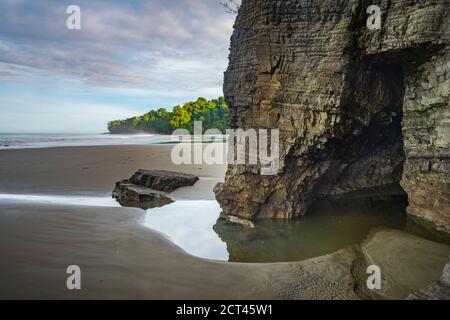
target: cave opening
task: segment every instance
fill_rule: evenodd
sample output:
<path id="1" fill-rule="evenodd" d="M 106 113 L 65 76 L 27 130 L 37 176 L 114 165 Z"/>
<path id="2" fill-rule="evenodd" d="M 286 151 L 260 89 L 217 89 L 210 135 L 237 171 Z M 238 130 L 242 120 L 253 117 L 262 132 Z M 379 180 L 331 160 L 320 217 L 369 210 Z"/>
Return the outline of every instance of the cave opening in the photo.
<path id="1" fill-rule="evenodd" d="M 406 224 L 407 194 L 400 185 L 405 157 L 402 128 L 403 110 L 403 103 L 405 92 L 405 79 L 403 66 L 392 59 L 380 59 L 378 57 L 364 60 L 355 67 L 354 74 L 350 85 L 352 89 L 349 95 L 343 121 L 337 132 L 336 137 L 329 142 L 331 153 L 332 164 L 317 184 L 316 191 L 319 201 L 315 201 L 307 213 L 312 213 L 318 210 L 324 199 L 331 205 L 339 207 L 352 205 L 362 207 L 367 211 L 368 207 L 374 208 L 383 204 L 390 203 L 402 217 Z"/>

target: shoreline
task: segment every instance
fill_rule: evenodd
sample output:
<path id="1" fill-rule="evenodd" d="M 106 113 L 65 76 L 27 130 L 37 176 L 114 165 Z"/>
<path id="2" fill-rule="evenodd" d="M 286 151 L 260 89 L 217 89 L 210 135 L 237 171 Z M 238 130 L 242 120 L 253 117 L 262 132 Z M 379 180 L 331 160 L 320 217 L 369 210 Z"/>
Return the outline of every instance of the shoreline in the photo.
<path id="1" fill-rule="evenodd" d="M 140 224 L 145 212 L 139 209 L 121 208 L 106 208 L 12 204 L 0 203 L 0 207 L 9 214 L 0 214 L 0 255 L 5 258 L 0 264 L 1 281 L 6 289 L 0 290 L 0 298 L 5 299 L 206 299 L 228 299 L 232 300 L 267 299 L 402 299 L 438 279 L 450 253 L 450 248 L 397 230 L 374 230 L 362 244 L 345 248 L 334 253 L 298 262 L 258 263 L 237 263 L 199 258 L 187 253 L 173 243 L 164 235 Z M 381 265 L 384 271 L 383 291 L 368 295 L 361 287 L 365 282 L 365 268 L 369 261 Z M 82 291 L 68 291 L 65 286 L 66 276 L 65 269 L 72 264 L 78 264 L 82 271 Z"/>
<path id="2" fill-rule="evenodd" d="M 7 259 L 0 263 L 1 280 L 6 290 L 0 290 L 0 298 L 5 299 L 121 299 L 125 298 L 148 299 L 271 299 L 276 297 L 287 288 L 283 286 L 273 289 L 273 276 L 280 274 L 294 276 L 290 270 L 291 263 L 233 263 L 199 258 L 185 252 L 160 233 L 144 226 L 140 222 L 145 214 L 141 209 L 115 208 L 74 207 L 69 206 L 24 204 L 0 202 L 1 210 L 7 210 L 9 214 L 0 214 L 0 254 Z M 74 292 L 66 289 L 65 284 L 66 279 L 65 268 L 73 264 L 79 265 L 82 271 L 82 290 Z M 337 286 L 334 291 L 339 291 L 343 298 L 355 298 L 352 292 L 345 287 Z M 328 290 L 323 289 L 323 298 L 327 298 Z M 327 282 L 328 288 L 336 285 Z"/>
<path id="3" fill-rule="evenodd" d="M 0 167 L 4 168 L 0 173 L 0 193 L 44 193 L 56 194 L 75 193 L 110 194 L 114 187 L 115 183 L 129 177 L 138 169 L 154 169 L 184 172 L 206 178 L 205 186 L 201 190 L 209 200 L 214 198 L 212 188 L 215 183 L 223 179 L 226 169 L 225 165 L 174 165 L 170 158 L 171 145 L 159 144 L 149 145 L 125 145 L 45 148 L 9 150 L 0 150 Z M 202 194 L 197 192 L 196 197 L 202 198 Z M 189 197 L 189 188 L 184 190 Z"/>
<path id="4" fill-rule="evenodd" d="M 151 145 L 169 142 L 173 139 L 171 135 L 145 133 L 139 134 L 91 134 L 87 133 L 73 134 L 62 133 L 46 134 L 31 134 L 27 133 L 17 134 L 0 133 L 0 151 L 21 150 L 46 149 L 69 147 L 84 147 L 95 146 L 93 147 L 110 146 L 141 145 Z"/>
<path id="5" fill-rule="evenodd" d="M 364 282 L 353 268 L 355 261 L 373 261 L 383 266 L 392 281 L 377 297 L 397 299 L 405 297 L 410 291 L 420 289 L 438 279 L 450 252 L 450 247 L 413 236 L 401 231 L 383 230 L 371 234 L 365 242 L 328 255 L 297 262 L 261 263 L 232 263 L 203 259 L 188 254 L 168 240 L 160 233 L 140 224 L 145 212 L 139 209 L 74 206 L 58 204 L 50 205 L 12 201 L 0 201 L 0 255 L 4 257 L 0 263 L 1 298 L 58 299 L 72 298 L 79 299 L 270 299 L 356 299 L 367 296 L 359 293 L 357 284 Z M 212 186 L 223 178 L 226 166 L 175 166 L 169 161 L 171 146 L 163 145 L 130 146 L 70 147 L 42 149 L 0 150 L 0 193 L 49 193 L 61 195 L 74 193 L 110 194 L 115 182 L 128 177 L 138 168 L 171 170 L 195 174 L 204 178 L 196 188 L 181 188 L 170 195 L 176 199 L 213 200 Z M 65 267 L 78 263 L 83 271 L 82 290 L 77 292 L 67 291 Z M 399 277 L 409 279 L 409 283 L 394 280 Z M 377 251 L 384 247 L 382 256 Z M 415 260 L 415 266 L 409 266 Z"/>

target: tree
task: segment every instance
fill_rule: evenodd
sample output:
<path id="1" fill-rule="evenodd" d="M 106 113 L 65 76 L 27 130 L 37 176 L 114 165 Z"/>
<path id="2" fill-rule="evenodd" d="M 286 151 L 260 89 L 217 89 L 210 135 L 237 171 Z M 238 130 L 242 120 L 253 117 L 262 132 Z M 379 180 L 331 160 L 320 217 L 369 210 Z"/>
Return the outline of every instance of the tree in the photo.
<path id="1" fill-rule="evenodd" d="M 186 127 L 189 123 L 191 119 L 191 115 L 186 107 L 176 106 L 173 110 L 172 115 L 169 121 L 170 125 L 174 128 L 186 128 Z"/>
<path id="2" fill-rule="evenodd" d="M 209 101 L 207 99 L 200 97 L 195 102 L 191 101 L 187 102 L 182 106 L 178 105 L 174 107 L 172 112 L 167 111 L 164 107 L 146 113 L 139 117 L 134 117 L 123 120 L 115 120 L 108 123 L 108 130 L 112 133 L 126 133 L 147 132 L 167 134 L 171 134 L 176 129 L 180 128 L 185 129 L 192 133 L 194 129 L 194 121 L 202 121 L 204 130 L 213 129 L 217 129 L 224 132 L 230 127 L 228 106 L 226 104 L 223 97 Z"/>

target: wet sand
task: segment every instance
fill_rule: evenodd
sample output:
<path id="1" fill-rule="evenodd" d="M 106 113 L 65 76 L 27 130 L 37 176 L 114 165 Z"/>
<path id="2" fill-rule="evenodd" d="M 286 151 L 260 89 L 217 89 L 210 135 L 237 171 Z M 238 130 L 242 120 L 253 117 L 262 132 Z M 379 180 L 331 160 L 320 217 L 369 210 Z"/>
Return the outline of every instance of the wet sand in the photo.
<path id="1" fill-rule="evenodd" d="M 354 261 L 369 253 L 356 246 L 325 256 L 301 262 L 260 264 L 243 264 L 212 261 L 190 256 L 169 242 L 164 236 L 141 225 L 144 211 L 138 209 L 56 205 L 48 205 L 7 200 L 1 200 L 0 205 L 0 298 L 63 299 L 79 298 L 98 299 L 296 299 L 357 299 L 356 281 L 360 281 L 353 267 Z M 223 178 L 225 166 L 175 166 L 170 162 L 170 145 L 140 146 L 80 147 L 0 151 L 0 192 L 22 194 L 81 194 L 103 195 L 110 194 L 115 181 L 128 177 L 138 168 L 175 170 L 200 175 L 201 180 L 196 188 L 183 188 L 172 195 L 174 199 L 213 199 L 212 187 Z M 385 267 L 391 280 L 388 298 L 402 298 L 407 290 L 419 289 L 437 280 L 450 252 L 450 247 L 393 231 L 395 236 L 390 233 L 375 233 L 377 254 L 369 257 Z M 74 264 L 80 266 L 82 271 L 82 291 L 69 291 L 66 287 L 66 267 Z M 407 247 L 415 257 L 413 266 L 409 266 L 408 256 L 403 255 L 401 261 L 395 257 Z M 400 271 L 409 282 L 406 290 L 403 282 L 399 290 L 394 280 Z M 397 260 L 397 264 L 382 262 Z M 404 264 L 406 268 L 401 268 L 398 263 Z"/>
<path id="2" fill-rule="evenodd" d="M 160 234 L 140 225 L 145 212 L 139 209 L 121 208 L 107 208 L 42 204 L 3 200 L 0 203 L 0 271 L 2 286 L 0 298 L 62 299 L 73 298 L 93 298 L 108 299 L 113 298 L 158 299 L 266 299 L 276 297 L 280 289 L 273 291 L 273 269 L 285 273 L 286 265 L 261 265 L 231 264 L 200 259 L 186 254 Z M 223 179 L 226 166 L 173 165 L 170 159 L 171 145 L 76 147 L 0 151 L 0 192 L 14 194 L 61 194 L 109 195 L 116 181 L 129 177 L 139 168 L 174 170 L 199 175 L 201 179 L 194 188 L 182 188 L 171 194 L 172 199 L 192 199 L 203 200 L 214 199 L 212 189 L 215 184 Z M 69 291 L 66 287 L 66 267 L 73 264 L 80 265 L 82 272 L 82 291 Z"/>
<path id="3" fill-rule="evenodd" d="M 66 147 L 42 149 L 7 150 L 0 150 L 0 193 L 71 194 L 78 193 L 96 195 L 110 194 L 115 182 L 129 177 L 138 169 L 157 169 L 177 171 L 198 175 L 203 178 L 196 195 L 190 195 L 188 188 L 176 193 L 188 197 L 214 199 L 212 188 L 218 181 L 223 180 L 226 169 L 226 165 L 184 165 L 178 166 L 173 164 L 170 157 L 172 145 L 165 144 L 161 145 L 144 145 L 81 147 Z"/>
<path id="4" fill-rule="evenodd" d="M 154 298 L 240 298 L 251 297 L 255 292 L 246 292 L 245 287 L 254 288 L 257 298 L 270 298 L 267 282 L 268 278 L 264 272 L 240 266 L 223 267 L 219 264 L 203 261 L 184 254 L 160 235 L 138 225 L 137 221 L 142 215 L 142 211 L 138 210 L 80 208 L 12 205 L 2 204 L 3 212 L 1 222 L 1 255 L 4 259 L 0 266 L 2 281 L 1 298 L 135 298 L 139 299 Z M 66 287 L 66 267 L 73 264 L 79 265 L 82 271 L 82 291 L 69 291 Z"/>

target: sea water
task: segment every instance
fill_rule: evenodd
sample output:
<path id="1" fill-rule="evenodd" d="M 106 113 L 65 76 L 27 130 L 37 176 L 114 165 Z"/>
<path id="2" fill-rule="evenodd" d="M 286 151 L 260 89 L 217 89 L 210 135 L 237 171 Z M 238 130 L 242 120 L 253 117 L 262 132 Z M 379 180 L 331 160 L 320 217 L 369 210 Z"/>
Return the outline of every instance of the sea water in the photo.
<path id="1" fill-rule="evenodd" d="M 166 143 L 171 142 L 171 136 L 167 135 L 141 134 L 126 135 L 124 134 L 44 134 L 12 134 L 4 133 L 0 135 L 0 150 L 17 149 L 43 148 L 77 146 L 91 146 L 114 145 L 140 145 Z"/>

